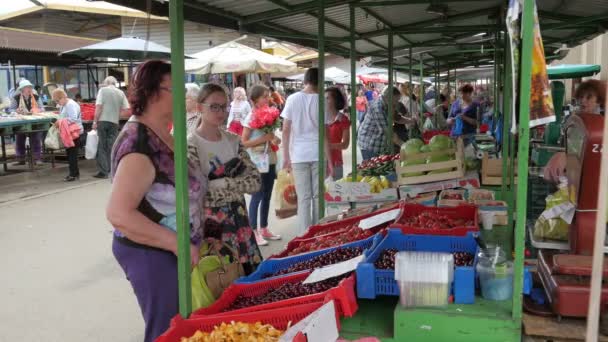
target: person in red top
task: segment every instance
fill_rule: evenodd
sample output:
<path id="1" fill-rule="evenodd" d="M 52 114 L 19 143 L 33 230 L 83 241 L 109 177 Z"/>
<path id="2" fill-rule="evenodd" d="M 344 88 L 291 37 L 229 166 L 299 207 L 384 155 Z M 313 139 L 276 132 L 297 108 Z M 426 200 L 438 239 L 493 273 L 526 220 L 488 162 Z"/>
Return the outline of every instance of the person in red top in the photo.
<path id="1" fill-rule="evenodd" d="M 368 102 L 367 98 L 364 93 L 363 89 L 358 90 L 358 95 L 356 98 L 356 105 L 357 119 L 360 124 L 363 120 L 364 116 L 367 111 L 368 106 Z"/>
<path id="2" fill-rule="evenodd" d="M 338 87 L 331 87 L 325 90 L 326 113 L 331 123 L 328 130 L 328 137 L 330 148 L 331 159 L 333 166 L 333 178 L 337 180 L 343 177 L 343 166 L 342 151 L 348 148 L 350 141 L 350 121 L 348 117 L 340 111 L 346 107 L 346 101 L 344 95 Z"/>

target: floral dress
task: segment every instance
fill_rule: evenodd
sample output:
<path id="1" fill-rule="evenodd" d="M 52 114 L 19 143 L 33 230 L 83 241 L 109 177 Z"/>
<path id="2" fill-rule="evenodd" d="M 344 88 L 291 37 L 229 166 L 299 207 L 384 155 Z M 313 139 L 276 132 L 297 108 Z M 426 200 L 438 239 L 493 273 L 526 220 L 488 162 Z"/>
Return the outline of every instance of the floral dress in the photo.
<path id="1" fill-rule="evenodd" d="M 243 171 L 234 177 L 224 177 L 211 181 L 204 202 L 205 224 L 205 231 L 204 236 L 207 241 L 215 245 L 222 255 L 234 255 L 229 249 L 224 247 L 222 242 L 237 251 L 239 260 L 247 274 L 252 273 L 262 261 L 262 257 L 249 221 L 244 194 L 247 193 L 251 194 L 256 192 L 260 189 L 261 179 L 256 167 L 251 161 L 248 154 L 241 145 L 239 136 L 227 132 L 222 132 L 222 139 L 218 142 L 211 142 L 204 139 L 195 133 L 188 137 L 190 159 L 199 163 L 204 176 L 215 174 L 224 167 L 226 163 L 235 158 L 241 159 L 243 166 Z"/>

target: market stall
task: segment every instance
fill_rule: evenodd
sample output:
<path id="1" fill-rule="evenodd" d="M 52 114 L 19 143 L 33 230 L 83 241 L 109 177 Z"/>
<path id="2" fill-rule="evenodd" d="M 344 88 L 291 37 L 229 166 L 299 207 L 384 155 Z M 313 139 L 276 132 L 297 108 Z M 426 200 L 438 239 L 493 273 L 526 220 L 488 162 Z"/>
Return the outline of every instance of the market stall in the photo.
<path id="1" fill-rule="evenodd" d="M 7 156 L 6 147 L 6 137 L 11 137 L 18 133 L 27 135 L 38 132 L 47 132 L 53 121 L 57 119 L 57 113 L 49 112 L 36 113 L 38 114 L 24 115 L 15 114 L 11 115 L 0 115 L 0 138 L 2 154 L 0 161 L 6 173 L 8 170 L 8 164 L 12 160 Z M 33 170 L 34 166 L 34 162 L 31 151 L 27 150 L 27 154 L 26 159 L 30 170 Z"/>
<path id="2" fill-rule="evenodd" d="M 408 50 L 410 72 L 415 59 L 419 77 L 476 63 L 487 56 L 493 57 L 496 73 L 494 90 L 502 89 L 503 117 L 500 165 L 502 169 L 500 185 L 480 190 L 479 174 L 467 172 L 464 142 L 438 137 L 428 143 L 410 143 L 399 156 L 388 155 L 374 161 L 375 165 L 358 165 L 354 157 L 350 180 L 328 185 L 326 196 L 320 196 L 320 208 L 331 201 L 354 203 L 396 190 L 399 202 L 393 197 L 368 205 L 370 211 L 353 216 L 351 211 L 334 215 L 336 221 L 313 226 L 303 235 L 289 242 L 283 252 L 270 258 L 253 274 L 236 282 L 209 306 L 192 311 L 185 163 L 186 151 L 183 116 L 175 114 L 176 166 L 178 217 L 180 314 L 160 341 L 175 341 L 192 336 L 195 341 L 213 330 L 235 331 L 230 322 L 269 324 L 280 330 L 288 329 L 293 322 L 313 322 L 323 304 L 330 303 L 328 311 L 340 336 L 350 339 L 372 336 L 384 341 L 520 341 L 522 333 L 522 304 L 525 287 L 524 249 L 527 208 L 528 161 L 531 124 L 546 124 L 550 115 L 544 116 L 546 71 L 536 23 L 534 1 L 510 1 L 509 19 L 504 21 L 503 1 L 483 1 L 463 8 L 454 3 L 444 7 L 434 2 L 412 7 L 411 21 L 393 25 L 386 14 L 397 6 L 411 6 L 400 2 L 320 1 L 291 5 L 287 2 L 268 8 L 266 2 L 255 3 L 265 8 L 256 13 L 244 12 L 226 2 L 218 1 L 212 11 L 237 27 L 288 39 L 319 47 L 319 78 L 324 79 L 324 55 L 328 51 L 351 57 L 351 86 L 356 87 L 355 61 L 359 54 L 388 57 L 388 84 L 394 84 L 394 61 L 399 50 Z M 602 21 L 606 18 L 586 18 L 598 9 L 579 7 L 578 17 L 562 12 L 574 10 L 565 7 L 544 16 L 552 35 L 545 39 L 547 45 L 566 40 L 576 43 L 599 32 L 588 28 L 562 30 L 584 22 Z M 158 12 L 169 9 L 172 26 L 173 78 L 183 80 L 183 16 L 193 19 L 208 8 L 194 5 L 184 14 L 182 1 L 177 0 L 156 8 Z M 493 49 L 488 51 L 479 42 L 473 52 L 460 48 L 473 43 L 459 42 L 458 31 L 474 37 L 480 32 L 493 32 Z M 457 58 L 445 53 L 433 63 L 433 51 L 412 54 L 412 47 L 455 46 Z M 304 341 L 323 329 L 296 324 Z M 324 122 L 324 84 L 320 81 L 319 121 Z M 268 326 L 252 328 L 272 340 L 280 339 Z M 332 16 L 333 12 L 349 13 L 349 25 L 342 24 Z M 426 15 L 442 13 L 450 25 L 436 27 L 437 18 Z M 360 20 L 369 15 L 376 23 L 357 30 Z M 174 113 L 183 113 L 184 102 L 175 100 Z M 369 172 L 371 180 L 363 183 L 358 172 Z M 422 43 L 413 43 L 412 35 L 426 35 Z M 174 89 L 174 99 L 183 99 L 183 89 Z M 387 185 L 392 167 L 395 173 L 391 187 Z M 506 237 L 513 237 L 513 247 L 505 245 Z M 389 113 L 393 112 L 392 95 L 389 91 Z M 540 17 L 548 6 L 539 2 Z M 325 173 L 320 171 L 319 184 L 325 183 Z M 507 26 L 518 33 L 507 37 Z M 386 38 L 386 47 L 378 42 L 378 37 Z M 392 115 L 388 115 L 388 127 L 392 127 Z M 349 34 L 341 38 L 336 31 Z M 356 122 L 354 109 L 350 121 Z M 357 135 L 353 124 L 353 141 Z"/>

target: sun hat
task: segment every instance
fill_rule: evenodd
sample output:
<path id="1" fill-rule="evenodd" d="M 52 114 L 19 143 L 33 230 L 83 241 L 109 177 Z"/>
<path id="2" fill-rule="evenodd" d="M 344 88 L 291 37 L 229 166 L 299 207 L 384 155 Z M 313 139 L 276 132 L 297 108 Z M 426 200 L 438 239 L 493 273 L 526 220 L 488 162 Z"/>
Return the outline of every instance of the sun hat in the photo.
<path id="1" fill-rule="evenodd" d="M 26 79 L 22 79 L 19 83 L 18 91 L 19 89 L 19 91 L 26 87 L 33 87 L 32 83 L 28 80 Z"/>

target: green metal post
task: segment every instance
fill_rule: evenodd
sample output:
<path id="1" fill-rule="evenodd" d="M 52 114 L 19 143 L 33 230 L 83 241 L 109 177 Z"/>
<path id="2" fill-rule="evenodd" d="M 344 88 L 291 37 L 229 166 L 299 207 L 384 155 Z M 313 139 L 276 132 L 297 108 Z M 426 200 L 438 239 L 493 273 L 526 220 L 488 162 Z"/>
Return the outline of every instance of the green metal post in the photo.
<path id="1" fill-rule="evenodd" d="M 351 104 L 350 102 L 351 111 L 350 115 L 351 119 L 351 138 L 352 160 L 352 181 L 356 183 L 357 177 L 357 127 L 356 104 L 356 97 L 358 96 L 356 78 L 356 43 L 355 34 L 356 28 L 355 11 L 355 7 L 351 5 L 349 9 L 350 15 L 350 51 L 351 93 Z"/>
<path id="2" fill-rule="evenodd" d="M 184 67 L 184 33 L 183 0 L 172 0 L 169 5 L 169 14 L 171 33 L 171 55 L 173 90 L 173 112 L 174 134 L 176 206 L 178 253 L 178 281 L 180 314 L 184 317 L 188 317 L 192 311 L 191 288 L 191 282 L 190 278 L 191 272 L 189 209 L 187 162 L 186 126 L 185 117 L 185 90 L 183 82 L 185 76 Z"/>
<path id="3" fill-rule="evenodd" d="M 505 200 L 508 190 L 506 178 L 508 175 L 508 159 L 512 157 L 509 150 L 510 148 L 509 143 L 511 118 L 512 114 L 511 112 L 512 104 L 512 84 L 510 48 L 508 42 L 505 46 L 505 66 L 503 72 L 503 116 L 502 145 L 501 149 L 502 161 L 502 169 L 503 181 L 501 187 L 501 198 Z M 513 210 L 512 205 L 510 205 L 508 210 Z M 508 217 L 512 220 L 512 214 Z"/>
<path id="4" fill-rule="evenodd" d="M 420 88 L 419 86 L 420 91 L 419 95 L 420 105 L 420 115 L 421 117 L 424 112 L 424 90 L 423 69 L 424 67 L 423 62 L 423 58 L 422 54 L 419 54 L 419 66 L 420 84 Z M 422 117 L 418 118 L 422 120 Z"/>
<path id="5" fill-rule="evenodd" d="M 409 109 L 410 116 L 412 116 L 413 108 L 413 92 L 412 75 L 413 71 L 412 54 L 412 49 L 410 46 L 409 51 L 409 87 L 408 91 L 409 95 L 409 106 L 408 111 Z"/>
<path id="6" fill-rule="evenodd" d="M 514 238 L 515 244 L 514 280 L 513 293 L 513 302 L 512 315 L 515 320 L 520 320 L 522 316 L 523 263 L 524 259 L 525 234 L 527 205 L 528 169 L 530 126 L 529 128 L 530 110 L 531 78 L 534 23 L 534 13 L 535 1 L 531 0 L 525 0 L 524 3 L 522 19 L 522 33 L 521 63 L 519 119 L 518 160 L 517 208 L 516 227 Z"/>
<path id="7" fill-rule="evenodd" d="M 319 204 L 319 208 L 317 220 L 323 217 L 325 212 L 324 190 L 325 170 L 325 157 L 329 158 L 331 156 L 325 156 L 325 135 L 326 131 L 325 118 L 325 102 L 324 98 L 325 86 L 324 74 L 325 68 L 325 0 L 319 0 L 318 5 L 318 83 L 319 81 L 318 87 L 319 105 L 318 109 L 319 131 L 319 168 L 318 172 L 319 190 L 318 198 Z"/>
<path id="8" fill-rule="evenodd" d="M 394 54 L 393 47 L 394 37 L 392 31 L 390 31 L 388 37 L 388 115 L 387 119 L 388 122 L 386 134 L 387 140 L 387 146 L 388 150 L 392 155 L 392 151 L 393 143 L 392 141 L 393 137 L 393 118 L 395 107 L 394 109 L 393 98 L 394 97 L 393 90 L 394 84 L 393 55 Z"/>

